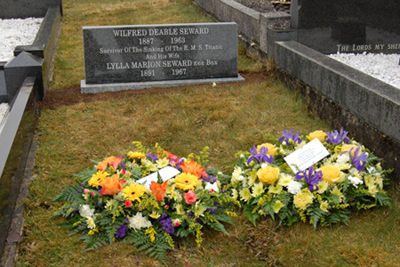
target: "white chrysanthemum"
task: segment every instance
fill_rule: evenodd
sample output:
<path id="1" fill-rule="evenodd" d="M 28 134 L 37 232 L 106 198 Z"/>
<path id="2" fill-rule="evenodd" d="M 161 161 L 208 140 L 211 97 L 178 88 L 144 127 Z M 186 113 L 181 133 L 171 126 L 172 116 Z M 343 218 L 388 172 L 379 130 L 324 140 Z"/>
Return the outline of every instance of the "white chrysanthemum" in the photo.
<path id="1" fill-rule="evenodd" d="M 359 183 L 360 184 L 363 184 L 363 181 L 357 177 L 353 176 L 350 175 L 348 178 L 348 180 L 352 183 L 354 187 L 358 188 Z"/>
<path id="2" fill-rule="evenodd" d="M 93 217 L 94 215 L 94 213 L 95 209 L 91 209 L 89 205 L 82 205 L 80 209 L 79 210 L 80 215 L 83 217 Z"/>
<path id="3" fill-rule="evenodd" d="M 301 190 L 302 186 L 302 184 L 296 181 L 291 181 L 288 185 L 287 190 L 288 188 L 288 192 L 294 195 L 295 195 Z"/>
<path id="4" fill-rule="evenodd" d="M 265 162 L 261 163 L 261 168 L 265 168 L 265 167 L 269 166 L 269 163 Z"/>
<path id="5" fill-rule="evenodd" d="M 145 217 L 143 217 L 142 213 L 138 212 L 136 215 L 129 219 L 129 224 L 130 228 L 139 230 L 142 228 L 148 228 L 151 226 L 151 222 Z"/>
<path id="6" fill-rule="evenodd" d="M 243 172 L 243 170 L 239 167 L 237 166 L 236 165 L 232 174 L 232 182 L 241 181 L 245 178 L 242 176 Z"/>
<path id="7" fill-rule="evenodd" d="M 346 154 L 339 155 L 336 161 L 336 162 L 340 164 L 343 163 L 348 163 L 350 159 L 349 153 L 344 153 Z"/>
<path id="8" fill-rule="evenodd" d="M 238 191 L 236 189 L 232 189 L 232 198 L 236 200 L 238 197 Z"/>

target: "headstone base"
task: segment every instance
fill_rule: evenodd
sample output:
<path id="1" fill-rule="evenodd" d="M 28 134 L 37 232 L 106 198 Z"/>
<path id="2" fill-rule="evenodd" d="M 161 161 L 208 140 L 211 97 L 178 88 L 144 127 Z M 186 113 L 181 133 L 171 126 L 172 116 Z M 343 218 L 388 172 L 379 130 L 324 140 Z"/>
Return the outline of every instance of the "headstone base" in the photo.
<path id="1" fill-rule="evenodd" d="M 139 82 L 125 83 L 103 84 L 87 84 L 85 80 L 81 80 L 81 94 L 92 94 L 106 92 L 113 92 L 129 90 L 134 90 L 154 88 L 173 87 L 185 86 L 190 85 L 205 84 L 237 82 L 242 82 L 246 80 L 242 76 L 238 75 L 238 77 L 219 78 L 199 79 L 176 80 L 158 81 Z"/>

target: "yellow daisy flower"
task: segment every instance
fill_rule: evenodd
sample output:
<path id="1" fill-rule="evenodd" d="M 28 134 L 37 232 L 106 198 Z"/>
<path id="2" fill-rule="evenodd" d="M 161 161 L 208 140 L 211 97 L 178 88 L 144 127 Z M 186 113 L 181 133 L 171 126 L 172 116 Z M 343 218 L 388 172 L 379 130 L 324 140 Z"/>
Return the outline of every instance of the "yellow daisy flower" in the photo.
<path id="1" fill-rule="evenodd" d="M 175 179 L 175 181 L 176 187 L 185 190 L 194 190 L 196 185 L 198 184 L 198 177 L 189 173 L 180 173 L 182 174 L 177 175 Z"/>
<path id="2" fill-rule="evenodd" d="M 140 197 L 144 195 L 145 191 L 146 191 L 144 186 L 140 184 L 137 184 L 133 183 L 128 186 L 125 187 L 122 191 L 122 196 L 126 199 L 131 201 L 135 201 L 136 199 L 139 203 L 141 201 Z"/>
<path id="3" fill-rule="evenodd" d="M 100 182 L 104 180 L 109 174 L 109 173 L 101 171 L 99 171 L 95 174 L 93 174 L 91 178 L 88 182 L 89 186 L 96 187 L 98 187 Z"/>

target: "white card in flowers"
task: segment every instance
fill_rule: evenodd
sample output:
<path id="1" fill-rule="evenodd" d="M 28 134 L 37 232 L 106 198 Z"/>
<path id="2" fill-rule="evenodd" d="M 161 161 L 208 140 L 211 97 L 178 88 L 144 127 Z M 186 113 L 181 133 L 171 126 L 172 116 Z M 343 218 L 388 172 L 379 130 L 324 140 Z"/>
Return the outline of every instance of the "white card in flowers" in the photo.
<path id="1" fill-rule="evenodd" d="M 292 153 L 286 157 L 284 159 L 293 171 L 295 174 L 299 171 L 303 171 L 324 158 L 330 154 L 328 151 L 318 139 L 314 139 L 299 149 Z"/>
<path id="2" fill-rule="evenodd" d="M 164 182 L 174 177 L 180 173 L 180 171 L 175 168 L 171 167 L 170 165 L 159 170 L 158 172 L 160 176 L 163 181 Z M 157 172 L 155 172 L 138 180 L 136 182 L 147 186 L 150 187 L 152 181 L 157 182 L 158 178 Z"/>

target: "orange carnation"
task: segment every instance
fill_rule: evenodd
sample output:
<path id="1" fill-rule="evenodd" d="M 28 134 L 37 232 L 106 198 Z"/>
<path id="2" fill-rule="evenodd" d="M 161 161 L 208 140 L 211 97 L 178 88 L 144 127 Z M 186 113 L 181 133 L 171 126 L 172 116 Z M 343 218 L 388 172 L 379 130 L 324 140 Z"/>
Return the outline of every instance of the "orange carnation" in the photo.
<path id="1" fill-rule="evenodd" d="M 112 195 L 117 193 L 121 191 L 122 189 L 123 188 L 121 183 L 124 182 L 119 180 L 119 175 L 117 174 L 115 174 L 106 178 L 98 184 L 103 187 L 102 188 L 101 195 Z"/>
<path id="2" fill-rule="evenodd" d="M 199 164 L 198 163 L 193 161 L 194 160 L 189 160 L 191 161 L 186 161 L 181 165 L 179 166 L 182 168 L 183 172 L 189 173 L 198 177 L 199 178 L 203 177 L 202 176 L 202 172 L 204 171 L 204 168 Z"/>
<path id="3" fill-rule="evenodd" d="M 123 159 L 120 157 L 116 157 L 112 156 L 110 157 L 109 157 L 100 162 L 96 167 L 96 169 L 101 171 L 105 171 L 108 165 L 113 167 L 115 169 L 117 168 L 119 164 Z"/>
<path id="4" fill-rule="evenodd" d="M 155 197 L 157 201 L 161 201 L 164 199 L 167 187 L 168 181 L 166 181 L 162 184 L 160 184 L 154 181 L 152 181 L 150 187 L 152 193 Z"/>

